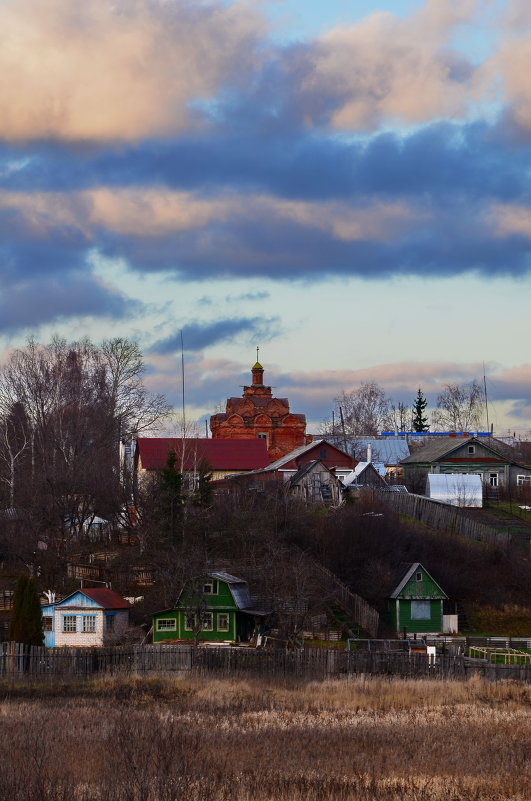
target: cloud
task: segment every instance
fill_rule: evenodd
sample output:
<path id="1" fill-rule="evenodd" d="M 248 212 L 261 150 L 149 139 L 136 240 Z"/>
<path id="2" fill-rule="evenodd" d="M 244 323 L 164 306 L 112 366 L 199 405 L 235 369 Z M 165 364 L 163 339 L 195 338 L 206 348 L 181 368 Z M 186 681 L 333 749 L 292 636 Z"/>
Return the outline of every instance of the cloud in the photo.
<path id="1" fill-rule="evenodd" d="M 311 125 L 327 120 L 335 130 L 373 130 L 385 121 L 400 121 L 407 124 L 417 124 L 447 116 L 465 116 L 473 97 L 475 68 L 463 55 L 451 48 L 451 38 L 457 28 L 473 19 L 483 4 L 474 0 L 429 0 L 407 18 L 402 19 L 388 12 L 376 12 L 351 26 L 338 27 L 323 35 L 312 44 L 310 53 L 305 54 L 305 69 L 301 77 L 298 100 L 301 113 Z M 300 69 L 300 57 L 294 52 L 292 69 Z"/>
<path id="2" fill-rule="evenodd" d="M 112 4 L 104 0 L 86 0 L 82 3 L 73 3 L 68 0 L 19 0 L 0 4 L 0 27 L 6 34 L 0 54 L 0 136 L 8 140 L 54 139 L 107 141 L 112 140 L 135 140 L 147 136 L 172 134 L 198 125 L 200 115 L 191 108 L 191 101 L 212 98 L 227 80 L 237 86 L 259 60 L 257 47 L 266 30 L 264 21 L 248 2 L 234 2 L 229 5 L 203 0 L 119 0 Z"/>
<path id="3" fill-rule="evenodd" d="M 37 327 L 45 323 L 58 322 L 82 316 L 121 318 L 128 314 L 132 315 L 140 310 L 141 304 L 129 300 L 115 290 L 110 289 L 88 275 L 73 271 L 60 279 L 35 277 L 30 281 L 18 281 L 8 284 L 0 279 L 0 332 L 5 333 L 27 329 L 35 331 Z"/>
<path id="4" fill-rule="evenodd" d="M 179 332 L 156 342 L 150 347 L 150 352 L 163 355 L 181 352 L 181 330 L 184 349 L 188 351 L 199 351 L 216 344 L 233 340 L 241 334 L 245 334 L 247 339 L 253 338 L 263 342 L 270 340 L 273 332 L 277 335 L 280 331 L 279 318 L 274 318 L 267 319 L 256 317 L 252 318 L 234 318 L 208 323 L 185 324 Z"/>

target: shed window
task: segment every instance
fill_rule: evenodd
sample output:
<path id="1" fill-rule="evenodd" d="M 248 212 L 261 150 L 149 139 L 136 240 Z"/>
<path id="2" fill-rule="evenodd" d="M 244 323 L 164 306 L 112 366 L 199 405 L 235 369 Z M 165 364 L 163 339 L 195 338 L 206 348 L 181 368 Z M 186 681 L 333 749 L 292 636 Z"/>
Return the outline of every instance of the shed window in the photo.
<path id="1" fill-rule="evenodd" d="M 206 595 L 218 595 L 218 580 L 209 580 L 204 583 L 203 593 Z"/>
<path id="2" fill-rule="evenodd" d="M 517 475 L 517 486 L 521 486 L 530 485 L 531 483 L 531 476 L 529 475 Z"/>
<path id="3" fill-rule="evenodd" d="M 108 613 L 107 615 L 106 613 L 105 623 L 105 627 L 107 632 L 111 632 L 114 631 L 115 621 L 115 617 L 114 613 Z"/>
<path id="4" fill-rule="evenodd" d="M 422 581 L 422 572 L 417 572 L 416 575 L 416 581 L 418 582 Z"/>
<path id="5" fill-rule="evenodd" d="M 43 616 L 42 622 L 43 626 L 43 631 L 53 631 L 53 617 L 51 616 Z"/>
<path id="6" fill-rule="evenodd" d="M 475 446 L 473 445 L 469 445 L 468 448 L 468 453 L 470 454 L 474 454 L 475 452 Z"/>
<path id="7" fill-rule="evenodd" d="M 218 613 L 217 618 L 217 627 L 218 631 L 229 631 L 229 613 Z"/>
<path id="8" fill-rule="evenodd" d="M 426 620 L 426 621 L 431 619 L 431 606 L 429 600 L 417 600 L 415 601 L 411 601 L 411 619 L 414 620 Z"/>
<path id="9" fill-rule="evenodd" d="M 96 632 L 96 615 L 84 615 L 82 621 L 82 628 L 83 632 L 88 633 L 92 633 Z"/>
<path id="10" fill-rule="evenodd" d="M 63 618 L 63 632 L 68 633 L 74 633 L 77 631 L 76 620 L 76 615 L 64 615 Z"/>
<path id="11" fill-rule="evenodd" d="M 176 620 L 173 618 L 170 619 L 158 619 L 156 623 L 156 631 L 176 631 Z"/>

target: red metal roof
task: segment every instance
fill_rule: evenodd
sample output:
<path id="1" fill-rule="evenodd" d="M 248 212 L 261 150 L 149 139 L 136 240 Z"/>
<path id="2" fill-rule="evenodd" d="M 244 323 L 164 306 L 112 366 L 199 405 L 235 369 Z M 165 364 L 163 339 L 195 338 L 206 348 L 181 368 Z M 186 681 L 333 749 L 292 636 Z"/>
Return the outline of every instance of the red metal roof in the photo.
<path id="1" fill-rule="evenodd" d="M 112 590 L 105 588 L 92 588 L 86 589 L 84 588 L 79 591 L 81 592 L 106 609 L 130 609 L 130 603 L 123 598 L 117 593 Z"/>
<path id="2" fill-rule="evenodd" d="M 175 451 L 177 458 L 177 466 L 180 466 L 182 448 L 184 442 L 184 470 L 194 470 L 202 463 L 206 464 L 211 470 L 248 470 L 259 469 L 268 465 L 269 459 L 266 440 L 257 438 L 241 440 L 194 438 L 185 439 L 179 438 L 138 438 L 137 443 L 138 453 L 140 457 L 141 467 L 145 469 L 160 470 L 166 468 L 169 452 Z"/>

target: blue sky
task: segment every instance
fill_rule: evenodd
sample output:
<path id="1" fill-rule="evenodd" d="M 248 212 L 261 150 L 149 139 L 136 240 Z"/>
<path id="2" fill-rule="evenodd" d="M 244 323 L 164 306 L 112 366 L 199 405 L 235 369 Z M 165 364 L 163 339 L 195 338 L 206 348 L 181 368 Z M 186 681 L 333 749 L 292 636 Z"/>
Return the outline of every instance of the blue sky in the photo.
<path id="1" fill-rule="evenodd" d="M 485 369 L 496 433 L 531 431 L 531 360 L 528 353 L 531 216 L 531 5 L 523 0 L 330 1 L 274 0 L 89 0 L 79 5 L 67 0 L 7 0 L 0 5 L 0 25 L 5 34 L 0 61 L 0 359 L 32 335 L 45 342 L 55 333 L 68 338 L 126 336 L 137 339 L 146 354 L 148 384 L 180 402 L 180 330 L 185 344 L 188 416 L 203 419 L 247 380 L 257 344 L 268 380 L 314 428 L 330 414 L 334 397 L 373 379 L 396 401 L 412 402 L 419 384 L 432 404 L 444 383 L 480 380 Z"/>

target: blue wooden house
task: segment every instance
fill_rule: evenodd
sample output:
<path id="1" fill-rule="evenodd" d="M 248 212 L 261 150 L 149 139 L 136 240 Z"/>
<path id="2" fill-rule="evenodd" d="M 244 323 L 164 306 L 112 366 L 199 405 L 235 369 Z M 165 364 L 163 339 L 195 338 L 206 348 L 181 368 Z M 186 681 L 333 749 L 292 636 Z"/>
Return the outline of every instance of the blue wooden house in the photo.
<path id="1" fill-rule="evenodd" d="M 42 605 L 42 610 L 45 647 L 74 646 L 102 646 L 106 637 L 111 637 L 124 631 L 128 627 L 130 604 L 118 594 L 107 588 L 89 588 L 77 590 L 59 601 Z"/>

